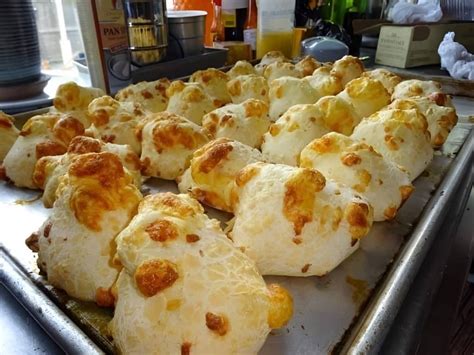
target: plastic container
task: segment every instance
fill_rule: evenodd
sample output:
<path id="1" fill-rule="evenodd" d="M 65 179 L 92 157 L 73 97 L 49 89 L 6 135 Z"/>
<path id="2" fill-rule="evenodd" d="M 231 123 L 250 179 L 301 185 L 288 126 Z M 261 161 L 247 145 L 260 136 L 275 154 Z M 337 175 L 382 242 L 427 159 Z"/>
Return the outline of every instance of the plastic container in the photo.
<path id="1" fill-rule="evenodd" d="M 258 13 L 257 38 L 257 58 L 260 58 L 269 51 L 278 50 L 284 53 L 287 57 L 291 57 L 292 45 L 292 33 L 294 21 L 295 0 L 257 0 Z"/>

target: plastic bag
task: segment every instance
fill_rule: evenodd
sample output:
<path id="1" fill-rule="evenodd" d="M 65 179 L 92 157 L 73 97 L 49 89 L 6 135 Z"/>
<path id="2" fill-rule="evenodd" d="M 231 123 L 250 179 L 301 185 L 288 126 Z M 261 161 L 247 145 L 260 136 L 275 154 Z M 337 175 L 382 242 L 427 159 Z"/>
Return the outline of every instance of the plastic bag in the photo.
<path id="1" fill-rule="evenodd" d="M 387 19 L 397 24 L 410 24 L 420 22 L 437 22 L 442 18 L 443 14 L 440 5 L 439 0 L 419 0 L 417 4 L 413 4 L 407 0 L 398 0 L 398 2 L 394 2 L 390 9 L 388 10 Z"/>
<path id="2" fill-rule="evenodd" d="M 453 32 L 448 32 L 444 37 L 443 41 L 440 44 L 438 50 L 441 60 L 441 67 L 447 69 L 451 76 L 456 79 L 463 79 L 474 80 L 474 55 L 469 53 L 463 45 L 454 41 L 455 33 Z"/>

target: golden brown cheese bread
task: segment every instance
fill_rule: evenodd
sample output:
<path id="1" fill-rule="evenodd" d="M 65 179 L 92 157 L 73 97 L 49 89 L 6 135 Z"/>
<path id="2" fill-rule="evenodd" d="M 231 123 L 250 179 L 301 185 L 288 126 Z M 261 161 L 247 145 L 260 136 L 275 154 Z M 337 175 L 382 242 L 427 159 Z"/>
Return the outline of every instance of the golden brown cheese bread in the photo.
<path id="1" fill-rule="evenodd" d="M 441 93 L 441 83 L 434 81 L 425 81 L 414 79 L 401 81 L 394 89 L 392 96 L 392 100 L 423 96 L 425 97 L 435 93 Z"/>
<path id="2" fill-rule="evenodd" d="M 416 109 L 426 117 L 428 124 L 428 128 L 431 138 L 431 143 L 433 147 L 438 148 L 445 142 L 450 132 L 457 122 L 457 117 L 455 109 L 452 107 L 442 106 L 438 105 L 428 97 L 413 97 L 406 99 L 398 99 L 392 102 L 387 108 L 392 109 L 400 109 L 404 110 L 409 109 Z"/>
<path id="3" fill-rule="evenodd" d="M 433 158 L 433 149 L 431 145 L 426 118 L 416 109 L 405 110 L 393 109 L 379 111 L 364 120 L 355 128 L 352 138 L 372 146 L 389 161 L 392 161 L 403 168 L 408 172 L 411 181 L 417 178 L 425 169 L 429 164 Z"/>
<path id="4" fill-rule="evenodd" d="M 120 90 L 115 96 L 116 100 L 124 102 L 138 102 L 146 110 L 156 113 L 166 110 L 168 103 L 168 98 L 166 94 L 166 90 L 170 85 L 170 81 L 165 78 L 149 82 L 144 81 L 136 84 L 127 86 L 126 88 Z"/>
<path id="5" fill-rule="evenodd" d="M 231 99 L 227 90 L 227 83 L 230 79 L 228 75 L 221 71 L 214 68 L 208 68 L 210 69 L 196 71 L 189 77 L 189 82 L 194 83 L 192 82 L 198 83 L 202 86 L 204 90 L 210 97 L 213 101 L 214 106 L 219 107 L 231 102 Z"/>
<path id="6" fill-rule="evenodd" d="M 258 99 L 269 103 L 269 86 L 267 81 L 264 77 L 255 75 L 242 75 L 230 80 L 227 84 L 227 88 L 230 95 L 233 103 L 240 103 L 245 101 L 249 99 Z"/>
<path id="7" fill-rule="evenodd" d="M 318 100 L 315 105 L 319 109 L 323 115 L 323 118 L 326 125 L 330 130 L 346 135 L 350 135 L 353 131 L 354 127 L 360 123 L 361 118 L 355 111 L 354 107 L 348 102 L 337 96 L 325 96 Z"/>
<path id="8" fill-rule="evenodd" d="M 33 177 L 33 181 L 38 188 L 44 190 L 42 198 L 43 203 L 46 208 L 52 208 L 56 198 L 56 193 L 60 180 L 66 173 L 77 155 L 89 153 L 109 152 L 118 156 L 124 167 L 133 177 L 135 185 L 139 188 L 141 187 L 140 160 L 137 154 L 127 145 L 121 145 L 106 143 L 94 138 L 83 136 L 77 136 L 71 140 L 66 154 L 55 156 L 48 156 L 40 158 L 36 163 Z"/>
<path id="9" fill-rule="evenodd" d="M 285 164 L 295 166 L 299 165 L 299 156 L 302 149 L 310 142 L 314 139 L 322 136 L 330 131 L 325 122 L 322 112 L 314 104 L 305 104 L 303 105 L 295 105 L 288 109 L 276 122 L 272 124 L 269 130 L 264 136 L 264 141 L 262 145 L 262 151 L 271 162 Z"/>
<path id="10" fill-rule="evenodd" d="M 286 62 L 274 62 L 268 65 L 267 65 L 262 75 L 266 78 L 268 83 L 271 83 L 275 79 L 282 77 L 287 76 L 298 78 L 303 77 L 302 72 L 296 68 L 294 64 Z"/>
<path id="11" fill-rule="evenodd" d="M 337 77 L 341 80 L 343 87 L 352 80 L 361 76 L 364 71 L 364 66 L 362 62 L 359 58 L 353 56 L 347 55 L 342 58 L 334 62 L 330 73 Z"/>
<path id="12" fill-rule="evenodd" d="M 307 78 L 300 79 L 292 77 L 282 77 L 272 81 L 270 84 L 269 98 L 270 102 L 269 115 L 271 120 L 275 121 L 282 115 L 292 106 L 299 104 L 313 104 L 320 98 L 320 94 L 311 86 Z"/>
<path id="13" fill-rule="evenodd" d="M 145 123 L 141 131 L 142 149 L 141 157 L 142 173 L 147 176 L 151 176 L 171 180 L 175 179 L 184 172 L 188 165 L 194 151 L 206 143 L 208 139 L 206 132 L 198 125 L 180 116 L 167 112 L 163 112 L 154 115 Z"/>
<path id="14" fill-rule="evenodd" d="M 255 67 L 256 74 L 263 76 L 265 70 L 267 66 L 275 62 L 289 62 L 289 59 L 285 57 L 283 53 L 279 51 L 269 51 L 262 57 L 259 63 L 260 64 L 255 65 L 254 69 Z"/>
<path id="15" fill-rule="evenodd" d="M 87 112 L 88 106 L 94 99 L 106 95 L 100 88 L 89 88 L 80 86 L 74 82 L 69 82 L 60 85 L 57 90 L 53 101 L 54 109 L 63 113 L 71 113 L 78 119 L 79 119 L 86 129 L 90 124 Z"/>
<path id="16" fill-rule="evenodd" d="M 296 69 L 301 72 L 303 77 L 312 75 L 316 69 L 318 69 L 321 65 L 321 63 L 317 61 L 317 60 L 310 56 L 305 56 L 299 61 L 295 64 Z"/>
<path id="17" fill-rule="evenodd" d="M 300 160 L 300 167 L 318 169 L 325 177 L 352 188 L 370 203 L 373 208 L 374 221 L 390 220 L 394 218 L 400 206 L 410 195 L 414 188 L 411 183 L 408 174 L 394 163 L 386 159 L 370 146 L 338 133 L 331 132 L 313 141 L 302 150 Z"/>
<path id="18" fill-rule="evenodd" d="M 141 150 L 141 145 L 136 133 L 136 129 L 139 123 L 147 118 L 149 112 L 144 109 L 138 102 L 120 102 L 109 96 L 103 96 L 92 101 L 88 108 L 88 113 L 93 125 L 87 129 L 87 134 L 94 137 L 109 143 L 122 144 L 126 144 L 130 146 L 136 154 L 140 154 Z"/>
<path id="19" fill-rule="evenodd" d="M 234 79 L 239 76 L 244 75 L 249 75 L 256 74 L 255 70 L 251 63 L 247 61 L 243 60 L 238 60 L 234 65 L 226 74 L 229 76 L 229 79 Z"/>
<path id="20" fill-rule="evenodd" d="M 0 110 L 0 163 L 2 162 L 10 149 L 18 137 L 20 131 L 15 127 L 14 122 L 14 118 Z"/>
<path id="21" fill-rule="evenodd" d="M 182 116 L 195 123 L 200 125 L 202 121 L 202 117 L 206 114 L 219 107 L 221 105 L 215 105 L 210 97 L 199 83 L 185 83 L 181 81 L 173 81 L 167 91 L 167 95 L 169 99 L 168 105 L 166 111 Z"/>
<path id="22" fill-rule="evenodd" d="M 210 133 L 213 138 L 217 138 L 224 137 L 241 142 L 252 147 L 259 148 L 263 139 L 263 135 L 268 129 L 271 123 L 268 117 L 268 105 L 262 101 L 254 99 L 249 99 L 239 104 L 230 104 L 215 110 L 203 117 L 202 125 Z"/>
<path id="23" fill-rule="evenodd" d="M 93 301 L 102 306 L 113 306 L 114 299 L 110 290 L 117 278 L 120 266 L 112 262 L 116 247 L 114 240 L 117 235 L 129 222 L 135 213 L 141 197 L 139 190 L 134 186 L 132 177 L 124 170 L 118 156 L 108 152 L 90 153 L 77 156 L 69 167 L 68 172 L 61 180 L 58 190 L 58 198 L 49 217 L 39 231 L 39 251 L 38 265 L 47 275 L 48 283 L 65 291 L 71 296 L 86 301 Z"/>
<path id="24" fill-rule="evenodd" d="M 18 187 L 25 187 L 33 189 L 37 188 L 33 181 L 33 174 L 37 160 L 45 156 L 51 156 L 64 154 L 72 138 L 84 134 L 84 127 L 80 121 L 72 114 L 48 113 L 47 114 L 39 115 L 32 117 L 25 123 L 21 130 L 17 139 L 5 157 L 3 164 L 6 176 Z"/>
<path id="25" fill-rule="evenodd" d="M 220 138 L 210 142 L 194 152 L 190 166 L 179 180 L 178 186 L 181 193 L 188 193 L 201 202 L 212 207 L 229 212 L 233 211 L 231 193 L 234 186 L 234 181 L 237 174 L 242 168 L 251 163 L 265 160 L 263 155 L 259 151 L 241 143 L 224 138 Z"/>
<path id="26" fill-rule="evenodd" d="M 358 116 L 363 117 L 361 118 L 367 117 L 376 112 L 390 103 L 390 96 L 382 83 L 378 80 L 365 77 L 361 77 L 353 80 L 348 83 L 343 91 L 337 95 L 339 97 L 352 104 Z"/>
<path id="27" fill-rule="evenodd" d="M 319 68 L 318 68 L 310 75 L 305 78 L 311 86 L 317 93 L 319 97 L 322 97 L 330 95 L 335 95 L 342 91 L 343 87 L 341 79 L 335 75 L 331 74 L 331 68 L 324 66 Z"/>
<path id="28" fill-rule="evenodd" d="M 255 163 L 249 165 L 240 171 L 236 179 L 235 202 L 235 222 L 230 236 L 236 246 L 240 248 L 256 263 L 260 273 L 264 275 L 309 276 L 313 275 L 322 276 L 331 271 L 358 248 L 360 239 L 367 235 L 372 225 L 372 208 L 366 201 L 354 194 L 352 189 L 325 179 L 322 174 L 315 170 L 276 164 Z"/>
<path id="29" fill-rule="evenodd" d="M 378 80 L 381 82 L 389 94 L 392 95 L 395 87 L 401 82 L 401 78 L 395 74 L 385 69 L 379 68 L 362 73 L 361 77 L 365 77 Z"/>
<path id="30" fill-rule="evenodd" d="M 117 255 L 124 267 L 119 277 L 116 289 L 118 298 L 111 326 L 112 335 L 119 351 L 126 354 L 257 354 L 271 329 L 283 327 L 291 317 L 293 308 L 291 295 L 277 284 L 267 285 L 256 269 L 254 262 L 234 246 L 221 230 L 218 221 L 207 218 L 198 202 L 187 195 L 175 195 L 168 192 L 146 197 L 140 205 L 139 211 L 127 228 L 122 231 L 117 239 Z"/>

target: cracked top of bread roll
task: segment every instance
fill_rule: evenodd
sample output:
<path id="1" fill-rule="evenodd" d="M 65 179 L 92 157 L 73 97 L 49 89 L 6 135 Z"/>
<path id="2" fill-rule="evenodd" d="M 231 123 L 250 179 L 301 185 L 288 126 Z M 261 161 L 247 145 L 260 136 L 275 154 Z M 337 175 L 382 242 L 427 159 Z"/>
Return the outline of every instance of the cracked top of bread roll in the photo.
<path id="1" fill-rule="evenodd" d="M 212 207 L 229 212 L 233 211 L 231 195 L 235 178 L 240 169 L 251 163 L 260 161 L 264 161 L 264 157 L 259 151 L 239 142 L 230 140 L 225 138 L 221 138 L 212 141 L 195 151 L 190 164 L 190 167 L 180 179 L 178 186 L 181 192 L 187 192 L 200 201 Z"/>
<path id="2" fill-rule="evenodd" d="M 359 142 L 349 137 L 335 132 L 331 132 L 313 141 L 304 148 L 301 153 L 300 166 L 307 168 L 316 168 L 327 178 L 338 182 L 352 188 L 369 202 L 373 208 L 374 221 L 390 220 L 394 218 L 399 207 L 410 195 L 414 188 L 411 183 L 408 174 L 391 161 L 386 159 L 367 144 Z"/>
<path id="3" fill-rule="evenodd" d="M 227 90 L 227 83 L 230 79 L 227 74 L 217 69 L 213 68 L 210 68 L 205 70 L 199 70 L 193 73 L 189 78 L 189 82 L 193 82 L 201 84 L 205 92 L 212 98 L 214 106 L 219 107 L 231 102 L 231 99 Z"/>
<path id="4" fill-rule="evenodd" d="M 242 75 L 230 80 L 227 84 L 227 88 L 230 95 L 233 103 L 240 103 L 246 100 L 251 99 L 258 99 L 269 103 L 269 86 L 267 81 L 264 77 L 255 75 Z"/>
<path id="5" fill-rule="evenodd" d="M 353 105 L 337 96 L 325 96 L 318 100 L 315 106 L 322 112 L 324 121 L 327 127 L 331 130 L 346 135 L 350 135 L 353 131 L 354 127 L 358 125 L 361 119 L 361 118 L 355 111 Z"/>
<path id="6" fill-rule="evenodd" d="M 71 296 L 86 301 L 94 301 L 103 306 L 113 306 L 113 297 L 109 291 L 117 277 L 120 267 L 112 263 L 115 250 L 115 237 L 129 222 L 136 211 L 141 195 L 132 182 L 132 177 L 124 170 L 118 156 L 104 151 L 103 153 L 89 153 L 77 156 L 69 167 L 68 172 L 61 180 L 58 190 L 58 198 L 53 208 L 51 215 L 39 231 L 39 253 L 38 266 L 47 273 L 48 283 L 65 291 Z"/>
<path id="7" fill-rule="evenodd" d="M 0 110 L 0 163 L 2 162 L 10 149 L 12 147 L 20 132 L 14 125 L 14 118 Z"/>
<path id="8" fill-rule="evenodd" d="M 269 95 L 270 102 L 269 115 L 271 120 L 275 121 L 282 115 L 292 106 L 299 104 L 313 104 L 320 98 L 319 93 L 314 89 L 312 87 L 306 78 L 300 79 L 292 77 L 282 77 L 271 81 Z"/>
<path id="9" fill-rule="evenodd" d="M 84 134 L 84 127 L 80 121 L 71 114 L 49 113 L 41 115 L 33 116 L 25 123 L 20 132 L 18 137 L 5 157 L 3 164 L 6 175 L 17 187 L 25 187 L 33 189 L 37 188 L 33 181 L 33 173 L 37 160 L 45 156 L 61 155 L 65 153 L 68 145 L 72 138 Z"/>
<path id="10" fill-rule="evenodd" d="M 372 224 L 372 208 L 366 201 L 354 194 L 353 190 L 331 181 L 326 181 L 322 174 L 315 170 L 276 164 L 255 163 L 249 165 L 240 171 L 236 179 L 236 195 L 235 222 L 230 236 L 236 246 L 240 248 L 251 258 L 256 261 L 259 272 L 265 275 L 306 276 L 316 275 L 321 276 L 327 274 L 358 248 L 358 241 L 368 233 Z"/>
<path id="11" fill-rule="evenodd" d="M 254 68 L 252 64 L 249 62 L 245 60 L 238 60 L 234 65 L 226 74 L 228 75 L 230 79 L 233 79 L 239 76 L 244 75 L 251 75 L 256 73 Z"/>
<path id="12" fill-rule="evenodd" d="M 390 103 L 390 96 L 384 86 L 379 80 L 363 77 L 352 80 L 346 85 L 344 90 L 340 93 L 337 96 L 352 104 L 357 114 L 362 118 L 367 117 L 384 107 Z"/>
<path id="13" fill-rule="evenodd" d="M 203 117 L 203 127 L 209 131 L 213 138 L 217 138 L 224 137 L 239 141 L 252 147 L 259 148 L 263 139 L 263 135 L 268 129 L 271 123 L 268 117 L 268 105 L 262 101 L 254 99 L 249 99 L 239 104 L 230 104 L 215 110 Z"/>
<path id="14" fill-rule="evenodd" d="M 193 153 L 196 149 L 205 144 L 208 140 L 207 134 L 201 127 L 185 118 L 169 112 L 163 112 L 154 115 L 145 123 L 141 132 L 142 148 L 141 158 L 142 168 L 142 173 L 147 176 L 159 177 L 164 179 L 173 180 L 183 173 L 188 166 Z"/>
<path id="15" fill-rule="evenodd" d="M 335 95 L 342 91 L 343 87 L 341 79 L 335 75 L 331 74 L 331 68 L 323 66 L 323 67 L 318 68 L 309 76 L 305 78 L 316 91 L 319 97 L 323 97 L 329 95 Z"/>
<path id="16" fill-rule="evenodd" d="M 428 125 L 425 117 L 416 109 L 405 110 L 393 109 L 378 111 L 378 112 L 363 120 L 355 129 L 352 138 L 368 144 L 372 146 L 388 160 L 392 161 L 405 169 L 408 172 L 411 182 L 422 173 L 432 160 L 433 156 L 433 149 L 430 142 L 430 136 L 427 129 Z"/>
<path id="17" fill-rule="evenodd" d="M 86 112 L 89 104 L 96 98 L 103 96 L 105 93 L 100 88 L 89 88 L 80 86 L 73 82 L 69 82 L 62 84 L 58 87 L 53 103 L 55 109 L 61 112 L 72 112 L 77 111 L 82 112 Z M 82 122 L 85 126 L 86 126 L 86 122 Z"/>
<path id="18" fill-rule="evenodd" d="M 303 58 L 295 64 L 296 69 L 300 71 L 302 73 L 303 77 L 312 75 L 316 69 L 318 69 L 321 65 L 322 64 L 312 57 L 308 55 Z"/>
<path id="19" fill-rule="evenodd" d="M 275 284 L 267 286 L 251 260 L 233 245 L 220 228 L 218 222 L 207 217 L 197 201 L 184 194 L 161 193 L 147 196 L 140 205 L 139 213 L 117 238 L 118 256 L 124 267 L 117 283 L 118 298 L 111 326 L 112 335 L 121 353 L 208 354 L 214 353 L 227 354 L 238 353 L 255 354 L 259 351 L 271 329 L 280 327 L 287 323 L 292 314 L 292 298 L 285 289 Z M 163 338 L 156 334 L 167 334 Z"/>
<path id="20" fill-rule="evenodd" d="M 320 137 L 330 131 L 325 122 L 322 112 L 313 104 L 294 105 L 289 109 L 271 126 L 269 130 L 264 136 L 264 142 L 262 145 L 262 151 L 271 162 L 285 164 L 295 166 L 299 165 L 299 156 L 302 149 L 315 138 Z"/>
<path id="21" fill-rule="evenodd" d="M 215 105 L 210 97 L 199 83 L 185 83 L 181 81 L 173 81 L 167 91 L 167 95 L 169 98 L 169 102 L 166 111 L 182 116 L 195 123 L 200 125 L 202 121 L 202 117 L 206 114 L 219 107 L 219 105 Z"/>
<path id="22" fill-rule="evenodd" d="M 275 79 L 286 76 L 290 76 L 292 77 L 299 78 L 303 77 L 302 73 L 296 68 L 294 64 L 286 62 L 274 62 L 268 65 L 267 65 L 265 69 L 263 74 L 266 79 L 270 83 Z"/>
<path id="23" fill-rule="evenodd" d="M 67 153 L 59 156 L 49 156 L 43 157 L 37 161 L 33 176 L 33 180 L 36 186 L 44 190 L 42 198 L 43 203 L 46 208 L 51 208 L 56 200 L 56 191 L 62 176 L 66 174 L 71 164 L 77 155 L 81 154 L 105 152 L 109 152 L 118 156 L 124 167 L 133 176 L 135 184 L 139 189 L 141 185 L 140 160 L 137 154 L 127 145 L 121 145 L 106 143 L 94 138 L 83 136 L 77 136 L 71 140 Z"/>
<path id="24" fill-rule="evenodd" d="M 425 81 L 414 79 L 409 80 L 405 80 L 399 83 L 394 89 L 392 96 L 392 101 L 396 99 L 400 99 L 413 97 L 420 96 L 427 96 L 431 94 L 441 92 L 441 83 L 434 81 Z"/>
<path id="25" fill-rule="evenodd" d="M 395 87 L 400 83 L 402 79 L 397 75 L 385 69 L 379 68 L 362 73 L 361 77 L 366 77 L 378 80 L 381 82 L 389 94 L 392 95 Z"/>
<path id="26" fill-rule="evenodd" d="M 164 111 L 166 109 L 168 102 L 168 98 L 166 94 L 166 91 L 170 84 L 169 80 L 165 78 L 148 82 L 144 81 L 136 84 L 130 85 L 120 90 L 115 96 L 116 100 L 126 102 L 139 102 L 144 109 L 155 113 Z"/>
<path id="27" fill-rule="evenodd" d="M 426 117 L 428 124 L 428 128 L 431 138 L 431 143 L 433 147 L 439 147 L 444 144 L 450 132 L 457 122 L 457 117 L 455 109 L 451 107 L 440 106 L 438 105 L 428 97 L 414 97 L 407 99 L 398 99 L 392 102 L 387 108 L 392 109 L 400 109 L 404 110 L 409 109 L 417 109 Z"/>
<path id="28" fill-rule="evenodd" d="M 88 134 L 100 139 L 106 142 L 118 144 L 127 144 L 139 155 L 141 148 L 136 132 L 137 125 L 146 118 L 149 113 L 137 102 L 120 102 L 109 96 L 103 96 L 92 101 L 89 106 L 88 111 L 92 124 L 87 130 Z"/>
<path id="29" fill-rule="evenodd" d="M 343 87 L 352 80 L 361 76 L 364 71 L 364 66 L 362 62 L 359 58 L 353 56 L 347 55 L 342 58 L 334 62 L 330 73 L 341 79 Z"/>

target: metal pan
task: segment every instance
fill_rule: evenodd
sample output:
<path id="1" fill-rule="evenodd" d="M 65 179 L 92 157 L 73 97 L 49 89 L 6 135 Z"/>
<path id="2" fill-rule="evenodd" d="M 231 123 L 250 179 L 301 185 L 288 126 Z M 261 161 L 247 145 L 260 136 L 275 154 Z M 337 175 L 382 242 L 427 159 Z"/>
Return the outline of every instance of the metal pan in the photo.
<path id="1" fill-rule="evenodd" d="M 370 234 L 362 240 L 360 249 L 327 276 L 302 278 L 278 277 L 266 277 L 267 281 L 278 282 L 287 287 L 293 295 L 295 303 L 295 315 L 287 327 L 271 332 L 260 354 L 304 354 L 329 353 L 347 332 L 348 336 L 336 351 L 355 353 L 367 353 L 378 349 L 429 247 L 435 238 L 446 209 L 454 195 L 455 189 L 472 163 L 473 145 L 472 123 L 466 118 L 462 118 L 425 173 L 414 182 L 416 190 L 403 207 L 394 221 L 375 224 Z M 82 350 L 87 353 L 106 352 L 111 354 L 114 350 L 113 343 L 107 334 L 107 324 L 112 315 L 112 311 L 99 308 L 93 304 L 75 300 L 49 286 L 43 277 L 39 276 L 35 256 L 24 244 L 24 240 L 39 227 L 49 213 L 36 198 L 41 194 L 37 191 L 19 189 L 1 182 L 0 187 L 0 214 L 2 221 L 0 232 L 1 264 L 0 280 L 47 330 L 66 351 Z M 165 191 L 176 191 L 175 183 L 152 178 L 145 186 L 150 192 Z M 208 214 L 226 221 L 230 216 L 209 208 Z M 88 337 L 92 339 L 96 345 L 92 344 Z"/>

